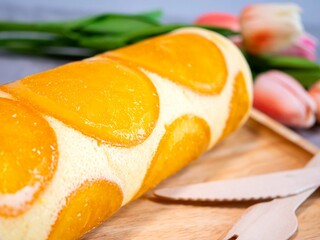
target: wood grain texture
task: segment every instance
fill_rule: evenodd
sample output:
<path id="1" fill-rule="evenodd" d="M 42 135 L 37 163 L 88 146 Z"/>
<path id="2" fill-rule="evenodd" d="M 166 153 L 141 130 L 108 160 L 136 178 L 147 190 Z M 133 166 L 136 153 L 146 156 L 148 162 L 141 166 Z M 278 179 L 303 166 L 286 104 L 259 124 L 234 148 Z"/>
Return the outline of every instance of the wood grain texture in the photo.
<path id="1" fill-rule="evenodd" d="M 247 124 L 237 132 L 196 161 L 192 163 L 175 175 L 160 184 L 157 188 L 166 187 L 172 187 L 187 184 L 226 179 L 299 168 L 303 167 L 318 149 L 291 131 L 260 113 L 253 111 Z M 246 208 L 255 202 L 201 202 L 197 203 L 185 202 L 176 203 L 155 198 L 150 191 L 137 200 L 122 208 L 118 213 L 91 232 L 84 236 L 84 240 L 97 240 L 108 239 L 112 240 L 133 239 L 137 240 L 162 239 L 170 240 L 181 239 L 187 240 L 196 239 L 222 239 L 228 230 Z M 320 192 L 319 190 L 298 209 L 299 231 L 292 239 L 320 239 Z"/>

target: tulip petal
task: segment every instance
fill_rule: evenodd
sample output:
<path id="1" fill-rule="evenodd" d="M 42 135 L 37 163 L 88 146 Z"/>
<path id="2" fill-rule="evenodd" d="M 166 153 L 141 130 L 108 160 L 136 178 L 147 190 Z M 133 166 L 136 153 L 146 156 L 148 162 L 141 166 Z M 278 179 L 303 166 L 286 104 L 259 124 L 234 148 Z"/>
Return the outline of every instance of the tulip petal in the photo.
<path id="1" fill-rule="evenodd" d="M 200 16 L 196 19 L 195 23 L 201 25 L 206 25 L 220 27 L 230 29 L 234 31 L 240 31 L 240 26 L 238 17 L 234 15 L 228 13 L 212 12 L 211 13 L 207 13 Z"/>
<path id="2" fill-rule="evenodd" d="M 316 117 L 318 122 L 320 123 L 320 80 L 314 84 L 309 90 L 310 97 L 311 96 L 314 100 L 315 102 L 317 107 L 316 108 Z"/>
<path id="3" fill-rule="evenodd" d="M 277 55 L 292 56 L 300 57 L 308 59 L 312 61 L 316 61 L 316 52 L 317 42 L 316 38 L 311 35 L 307 33 L 303 33 L 297 40 L 294 44 L 290 46 L 286 49 L 277 53 Z"/>
<path id="4" fill-rule="evenodd" d="M 280 71 L 272 70 L 268 72 L 269 76 L 270 77 L 280 85 L 281 85 L 285 88 L 286 88 L 308 107 L 313 113 L 316 109 L 316 105 L 312 98 L 307 94 L 305 90 L 300 83 L 293 78 L 289 75 L 282 72 Z"/>
<path id="5" fill-rule="evenodd" d="M 294 4 L 257 4 L 246 7 L 242 12 L 240 16 L 240 20 L 241 30 L 244 41 L 245 48 L 250 52 L 256 54 L 278 52 L 287 48 L 294 43 L 303 31 L 299 13 L 301 8 Z"/>
<path id="6" fill-rule="evenodd" d="M 259 75 L 255 81 L 254 90 L 254 107 L 264 112 L 273 118 L 289 126 L 300 128 L 307 128 L 312 126 L 315 122 L 314 109 L 315 105 L 313 101 L 296 81 L 282 72 L 276 71 L 269 71 L 269 72 Z"/>

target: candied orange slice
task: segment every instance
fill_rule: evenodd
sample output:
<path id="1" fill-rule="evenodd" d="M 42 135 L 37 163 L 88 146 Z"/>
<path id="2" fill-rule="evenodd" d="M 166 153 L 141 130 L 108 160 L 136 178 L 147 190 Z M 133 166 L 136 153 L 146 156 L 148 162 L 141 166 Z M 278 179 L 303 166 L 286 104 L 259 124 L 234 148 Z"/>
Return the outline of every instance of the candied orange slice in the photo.
<path id="1" fill-rule="evenodd" d="M 196 34 L 188 33 L 180 33 L 178 34 L 170 34 L 157 37 L 126 47 L 100 55 L 102 57 L 108 57 L 124 59 L 159 75 L 167 78 L 177 83 L 187 87 L 197 92 L 205 94 L 219 94 L 224 87 L 227 79 L 227 68 L 223 54 L 215 44 L 206 38 Z"/>
<path id="2" fill-rule="evenodd" d="M 220 138 L 220 140 L 224 138 L 237 129 L 243 118 L 248 112 L 250 108 L 250 101 L 248 92 L 244 76 L 242 72 L 239 72 L 236 76 L 233 86 L 233 93 L 229 107 L 229 116 L 227 120 L 226 125 Z"/>
<path id="3" fill-rule="evenodd" d="M 16 101 L 0 98 L 0 192 L 0 215 L 8 217 L 15 216 L 27 210 L 53 175 L 57 164 L 58 154 L 57 142 L 55 134 L 53 130 L 45 119 L 37 113 Z"/>
<path id="4" fill-rule="evenodd" d="M 67 197 L 65 205 L 60 212 L 56 221 L 53 225 L 48 239 L 77 239 L 95 227 L 119 209 L 122 203 L 123 196 L 121 191 L 117 185 L 106 180 L 96 180 L 90 182 L 88 181 L 83 184 L 69 196 Z"/>
<path id="5" fill-rule="evenodd" d="M 161 181 L 176 172 L 203 153 L 207 149 L 210 139 L 210 129 L 204 119 L 191 115 L 184 115 L 176 120 L 167 127 L 166 132 L 161 141 L 145 177 L 141 187 L 135 197 L 138 197 L 156 185 Z"/>
<path id="6" fill-rule="evenodd" d="M 98 140 L 119 146 L 133 146 L 143 141 L 149 136 L 153 129 L 158 118 L 159 110 L 159 99 L 155 88 L 151 81 L 141 72 L 136 69 L 112 60 L 93 60 L 91 61 L 83 61 L 71 63 L 54 69 L 25 78 L 12 84 L 4 85 L 4 90 L 9 92 L 19 98 L 23 99 L 47 114 L 52 115 L 58 119 L 86 134 Z"/>

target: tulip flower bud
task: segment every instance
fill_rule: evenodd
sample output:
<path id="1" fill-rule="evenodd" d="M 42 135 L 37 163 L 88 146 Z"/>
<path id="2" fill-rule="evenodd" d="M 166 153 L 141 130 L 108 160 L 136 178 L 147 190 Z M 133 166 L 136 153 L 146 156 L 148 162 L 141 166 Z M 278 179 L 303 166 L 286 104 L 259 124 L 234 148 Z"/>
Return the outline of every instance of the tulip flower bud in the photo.
<path id="1" fill-rule="evenodd" d="M 284 50 L 279 52 L 277 55 L 292 56 L 305 58 L 309 60 L 314 61 L 316 60 L 316 52 L 317 42 L 316 38 L 309 34 L 305 33 L 303 33 L 297 40 L 295 43 Z"/>
<path id="2" fill-rule="evenodd" d="M 218 27 L 225 28 L 235 31 L 240 31 L 240 29 L 239 20 L 237 16 L 227 13 L 223 13 L 214 12 L 210 13 L 207 13 L 200 16 L 196 19 L 195 24 L 203 25 L 214 26 Z"/>
<path id="3" fill-rule="evenodd" d="M 255 54 L 270 53 L 275 53 L 285 49 L 292 45 L 303 32 L 303 27 L 300 18 L 300 8 L 294 4 L 256 4 L 246 7 L 242 12 L 240 18 L 241 31 L 243 36 L 244 46 L 248 52 Z"/>
<path id="4" fill-rule="evenodd" d="M 314 84 L 309 90 L 309 93 L 314 100 L 316 104 L 316 117 L 318 122 L 320 123 L 320 80 Z"/>
<path id="5" fill-rule="evenodd" d="M 254 107 L 260 110 L 276 120 L 291 127 L 302 128 L 307 128 L 312 126 L 315 122 L 315 115 L 316 105 L 314 101 L 303 87 L 294 79 L 290 76 L 280 71 L 269 71 L 259 75 L 256 79 L 254 85 Z"/>

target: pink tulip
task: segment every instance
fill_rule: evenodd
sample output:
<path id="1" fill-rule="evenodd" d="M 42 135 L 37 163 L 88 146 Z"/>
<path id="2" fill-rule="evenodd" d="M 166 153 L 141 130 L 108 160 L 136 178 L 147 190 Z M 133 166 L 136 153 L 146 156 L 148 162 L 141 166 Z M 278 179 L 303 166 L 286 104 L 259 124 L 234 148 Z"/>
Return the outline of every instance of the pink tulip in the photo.
<path id="1" fill-rule="evenodd" d="M 316 38 L 309 34 L 305 33 L 304 33 L 297 39 L 298 40 L 286 49 L 279 52 L 277 55 L 293 56 L 300 57 L 308 59 L 312 61 L 316 61 L 316 52 L 317 42 Z"/>
<path id="2" fill-rule="evenodd" d="M 240 28 L 239 21 L 238 17 L 228 13 L 221 13 L 214 12 L 210 13 L 207 13 L 200 16 L 196 19 L 195 23 L 201 25 L 206 25 L 213 26 L 230 29 L 234 31 L 240 31 Z"/>
<path id="3" fill-rule="evenodd" d="M 233 42 L 238 48 L 242 49 L 243 47 L 243 40 L 241 36 L 242 35 L 233 35 L 235 36 L 230 36 L 229 39 L 229 41 L 230 39 L 232 43 Z"/>
<path id="4" fill-rule="evenodd" d="M 316 117 L 318 122 L 320 123 L 320 80 L 314 84 L 309 90 L 309 93 L 314 100 L 316 104 Z"/>
<path id="5" fill-rule="evenodd" d="M 315 122 L 315 114 L 316 106 L 314 101 L 300 84 L 290 76 L 280 71 L 269 71 L 259 75 L 256 79 L 254 85 L 254 107 L 255 107 L 268 115 L 278 121 L 289 126 L 299 128 L 307 128 L 312 126 Z"/>
<path id="6" fill-rule="evenodd" d="M 240 23 L 244 46 L 246 50 L 254 54 L 271 53 L 276 53 L 285 49 L 292 45 L 303 32 L 303 27 L 300 18 L 300 8 L 294 4 L 281 4 L 271 3 L 269 4 L 257 4 L 246 7 L 242 12 L 240 16 Z"/>
<path id="7" fill-rule="evenodd" d="M 311 35 L 307 33 L 303 33 L 298 39 L 296 42 L 291 45 L 286 49 L 278 52 L 274 52 L 274 53 L 269 55 L 288 56 L 299 57 L 314 61 L 316 60 L 317 39 Z M 235 36 L 231 36 L 230 39 L 234 44 L 240 48 L 243 48 L 243 40 L 241 36 L 237 35 Z"/>

